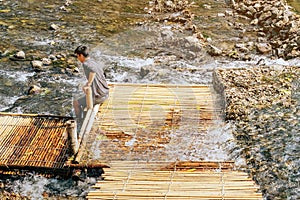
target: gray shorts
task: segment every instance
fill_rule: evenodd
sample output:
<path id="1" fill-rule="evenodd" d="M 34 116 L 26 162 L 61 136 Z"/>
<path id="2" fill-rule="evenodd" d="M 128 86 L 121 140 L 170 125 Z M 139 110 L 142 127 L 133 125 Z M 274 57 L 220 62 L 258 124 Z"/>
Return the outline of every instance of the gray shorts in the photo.
<path id="1" fill-rule="evenodd" d="M 101 104 L 106 100 L 108 99 L 109 95 L 108 93 L 107 95 L 106 95 L 102 97 L 93 97 L 93 105 L 100 104 Z M 87 105 L 86 100 L 86 96 L 84 95 L 85 96 L 81 96 L 78 100 L 79 103 L 84 109 Z"/>

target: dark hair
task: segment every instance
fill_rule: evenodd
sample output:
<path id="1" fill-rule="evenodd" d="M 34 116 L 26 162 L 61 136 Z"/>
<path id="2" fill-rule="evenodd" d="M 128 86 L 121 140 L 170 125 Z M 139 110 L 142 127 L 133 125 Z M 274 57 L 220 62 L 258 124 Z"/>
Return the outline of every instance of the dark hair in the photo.
<path id="1" fill-rule="evenodd" d="M 81 45 L 77 47 L 74 52 L 76 54 L 81 54 L 85 57 L 88 57 L 89 56 L 89 52 L 88 47 L 84 46 L 85 45 Z"/>

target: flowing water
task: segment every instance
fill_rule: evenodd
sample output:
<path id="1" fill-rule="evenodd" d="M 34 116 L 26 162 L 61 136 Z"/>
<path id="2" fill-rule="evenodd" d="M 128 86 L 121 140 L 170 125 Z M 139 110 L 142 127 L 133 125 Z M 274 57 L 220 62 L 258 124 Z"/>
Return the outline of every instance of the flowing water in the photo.
<path id="1" fill-rule="evenodd" d="M 217 67 L 237 67 L 254 65 L 262 58 L 254 55 L 251 61 L 245 62 L 228 60 L 224 58 L 211 58 L 202 47 L 194 46 L 186 46 L 190 32 L 171 31 L 178 28 L 176 24 L 153 22 L 144 8 L 149 6 L 148 1 L 122 0 L 101 0 L 97 1 L 79 0 L 68 1 L 50 0 L 43 2 L 36 0 L 24 0 L 20 1 L 0 0 L 0 33 L 2 40 L 0 44 L 0 111 L 5 112 L 33 113 L 71 116 L 72 112 L 72 100 L 81 94 L 81 86 L 84 81 L 83 76 L 74 70 L 79 64 L 72 55 L 75 48 L 80 44 L 86 44 L 90 46 L 92 51 L 92 57 L 105 63 L 105 71 L 108 82 L 187 84 L 212 84 L 212 71 Z M 237 41 L 244 41 L 253 36 L 240 37 L 241 32 L 228 26 L 224 18 L 216 16 L 228 9 L 223 1 L 213 0 L 205 1 L 197 0 L 192 8 L 195 17 L 194 21 L 198 28 L 206 38 L 212 38 L 213 42 L 224 48 L 229 48 Z M 95 180 L 90 180 L 75 187 L 70 180 L 46 179 L 38 176 L 31 175 L 9 181 L 4 179 L 1 183 L 6 183 L 6 190 L 35 199 L 40 199 L 47 194 L 58 195 L 74 199 L 83 198 Z M 238 155 L 238 150 L 232 151 L 234 144 L 230 126 L 222 121 L 216 121 L 216 125 L 207 133 L 207 143 L 202 144 L 203 148 L 203 160 L 228 160 L 233 159 L 242 167 L 245 163 Z M 31 66 L 31 61 L 50 57 L 53 61 L 53 66 L 38 71 Z M 270 60 L 264 57 L 266 65 L 299 65 L 297 60 L 286 61 L 280 60 Z M 20 60 L 11 59 L 15 53 L 21 50 L 26 53 L 26 59 Z M 31 85 L 37 85 L 42 88 L 38 94 L 27 94 Z M 59 28 L 50 28 L 53 23 Z M 208 4 L 213 9 L 206 9 Z"/>
<path id="2" fill-rule="evenodd" d="M 288 3 L 295 9 L 297 13 L 300 13 L 300 0 L 287 0 Z"/>

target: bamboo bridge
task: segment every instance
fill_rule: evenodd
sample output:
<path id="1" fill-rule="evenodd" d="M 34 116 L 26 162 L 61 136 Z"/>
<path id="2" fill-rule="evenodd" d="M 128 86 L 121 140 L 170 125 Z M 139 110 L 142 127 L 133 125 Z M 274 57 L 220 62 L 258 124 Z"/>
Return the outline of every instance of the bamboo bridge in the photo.
<path id="1" fill-rule="evenodd" d="M 217 107 L 214 91 L 209 85 L 118 84 L 110 84 L 110 97 L 104 104 L 93 107 L 89 99 L 87 114 L 80 131 L 76 132 L 74 121 L 70 118 L 33 115 L 24 115 L 0 113 L 0 172 L 6 173 L 16 169 L 31 169 L 56 173 L 63 173 L 70 172 L 70 169 L 103 168 L 105 172 L 89 193 L 86 198 L 91 200 L 96 199 L 232 199 L 262 199 L 262 195 L 252 179 L 245 172 L 236 170 L 233 161 L 222 161 L 185 160 L 183 156 L 193 155 L 201 146 L 207 132 L 221 116 L 221 108 Z"/>

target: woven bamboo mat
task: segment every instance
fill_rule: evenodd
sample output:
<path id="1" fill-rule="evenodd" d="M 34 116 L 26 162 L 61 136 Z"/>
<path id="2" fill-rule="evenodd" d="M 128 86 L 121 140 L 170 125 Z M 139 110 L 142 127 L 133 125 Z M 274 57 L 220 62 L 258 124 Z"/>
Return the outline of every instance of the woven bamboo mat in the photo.
<path id="1" fill-rule="evenodd" d="M 87 160 L 94 159 L 94 156 L 89 154 L 96 151 L 100 152 L 100 162 L 104 162 L 112 160 L 169 160 L 173 155 L 165 150 L 176 146 L 185 151 L 193 151 L 186 148 L 192 147 L 197 148 L 197 144 L 206 134 L 209 127 L 213 124 L 219 113 L 215 106 L 215 100 L 212 94 L 210 86 L 204 85 L 188 85 L 184 86 L 178 85 L 131 84 L 112 84 L 110 87 L 110 96 L 107 102 L 102 105 L 95 121 L 87 143 L 92 149 L 84 155 L 83 160 Z M 179 143 L 185 138 L 190 138 L 189 144 Z M 182 136 L 171 136 L 180 132 Z"/>
<path id="2" fill-rule="evenodd" d="M 27 167 L 62 168 L 67 158 L 68 150 L 69 149 L 67 133 L 66 134 L 67 123 L 70 118 L 66 117 L 44 116 L 28 114 L 18 114 L 0 113 L 0 166 L 14 169 L 17 167 Z"/>
<path id="3" fill-rule="evenodd" d="M 245 172 L 232 171 L 227 167 L 233 163 L 222 162 L 224 163 L 212 162 L 184 162 L 185 167 L 183 170 L 180 166 L 180 162 L 176 164 L 172 163 L 158 162 L 145 162 L 123 161 L 111 162 L 111 168 L 105 171 L 104 180 L 100 181 L 94 186 L 94 190 L 89 192 L 87 199 L 91 200 L 98 199 L 122 199 L 126 200 L 145 199 L 196 199 L 245 199 L 249 200 L 256 199 L 262 199 L 262 194 L 258 192 L 258 188 Z M 172 170 L 166 170 L 165 166 L 175 166 Z M 212 168 L 204 170 L 208 165 Z M 189 168 L 186 167 L 190 164 Z"/>

